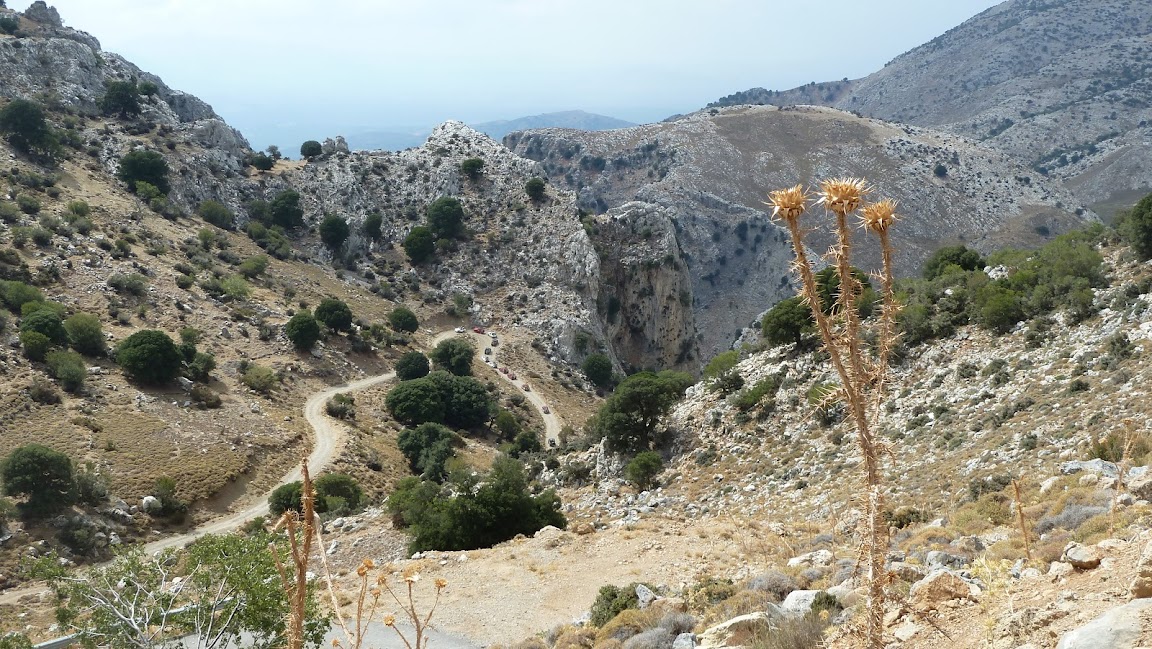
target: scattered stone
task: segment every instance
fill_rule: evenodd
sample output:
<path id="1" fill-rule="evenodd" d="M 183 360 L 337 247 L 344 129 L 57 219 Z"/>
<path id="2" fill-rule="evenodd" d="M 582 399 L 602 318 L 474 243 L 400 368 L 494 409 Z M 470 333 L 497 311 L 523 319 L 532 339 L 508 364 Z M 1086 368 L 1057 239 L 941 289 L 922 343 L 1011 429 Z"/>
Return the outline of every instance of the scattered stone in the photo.
<path id="1" fill-rule="evenodd" d="M 923 578 L 926 573 L 922 567 L 904 562 L 900 561 L 894 561 L 889 565 L 888 570 L 902 580 L 908 582 L 913 583 Z"/>
<path id="2" fill-rule="evenodd" d="M 757 612 L 736 617 L 716 625 L 703 632 L 699 637 L 699 646 L 703 649 L 710 649 L 716 647 L 741 647 L 750 646 L 757 637 L 767 633 L 780 618 L 773 618 L 768 612 Z"/>
<path id="3" fill-rule="evenodd" d="M 893 630 L 893 634 L 900 642 L 906 642 L 916 635 L 921 629 L 921 627 L 910 620 L 905 620 L 903 624 Z"/>
<path id="4" fill-rule="evenodd" d="M 656 594 L 648 587 L 642 584 L 638 584 L 635 589 L 638 600 L 639 608 L 644 609 L 648 607 L 656 598 Z"/>
<path id="5" fill-rule="evenodd" d="M 929 551 L 925 557 L 925 561 L 929 571 L 941 568 L 962 568 L 967 566 L 972 562 L 968 558 L 941 551 Z"/>
<path id="6" fill-rule="evenodd" d="M 1060 465 L 1060 470 L 1063 475 L 1071 475 L 1082 472 L 1086 472 L 1115 478 L 1118 474 L 1118 468 L 1116 464 L 1098 458 L 1087 461 L 1073 461 L 1065 462 Z"/>
<path id="7" fill-rule="evenodd" d="M 149 495 L 141 499 L 141 510 L 146 513 L 151 513 L 162 509 L 162 504 L 156 497 Z"/>
<path id="8" fill-rule="evenodd" d="M 1137 499 L 1148 500 L 1152 500 L 1152 475 L 1146 473 L 1138 477 L 1131 477 L 1127 482 L 1128 492 Z"/>
<path id="9" fill-rule="evenodd" d="M 1064 634 L 1056 649 L 1136 649 L 1140 646 L 1141 614 L 1152 608 L 1152 599 L 1139 599 L 1112 609 L 1088 623 Z"/>
<path id="10" fill-rule="evenodd" d="M 1056 561 L 1051 564 L 1047 575 L 1054 581 L 1073 573 L 1074 569 L 1070 563 L 1060 561 Z"/>
<path id="11" fill-rule="evenodd" d="M 1048 493 L 1059 482 L 1060 478 L 1056 476 L 1047 479 L 1042 482 L 1040 486 L 1040 492 L 1042 495 Z"/>
<path id="12" fill-rule="evenodd" d="M 677 636 L 672 645 L 672 649 L 695 649 L 697 643 L 695 634 L 691 633 L 682 633 Z"/>
<path id="13" fill-rule="evenodd" d="M 979 590 L 951 571 L 941 569 L 933 572 L 923 579 L 913 584 L 909 594 L 909 600 L 912 606 L 920 611 L 936 610 L 947 602 L 954 600 L 975 600 Z"/>
<path id="14" fill-rule="evenodd" d="M 655 612 L 659 612 L 661 616 L 673 613 L 686 613 L 688 609 L 687 604 L 682 598 L 674 597 L 661 597 L 653 601 L 648 607 Z"/>
<path id="15" fill-rule="evenodd" d="M 1093 548 L 1088 547 L 1078 543 L 1072 542 L 1065 547 L 1062 559 L 1075 568 L 1083 570 L 1087 570 L 1095 568 L 1100 565 L 1101 557 L 1098 551 Z"/>
<path id="16" fill-rule="evenodd" d="M 593 534 L 595 531 L 595 527 L 591 524 L 587 522 L 578 524 L 574 530 L 577 535 L 583 536 Z"/>

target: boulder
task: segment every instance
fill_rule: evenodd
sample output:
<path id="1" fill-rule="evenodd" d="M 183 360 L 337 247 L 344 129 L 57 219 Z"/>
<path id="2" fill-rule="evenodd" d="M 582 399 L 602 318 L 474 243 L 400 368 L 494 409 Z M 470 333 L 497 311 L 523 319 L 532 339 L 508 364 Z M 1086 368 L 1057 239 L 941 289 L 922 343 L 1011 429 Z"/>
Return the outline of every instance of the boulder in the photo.
<path id="1" fill-rule="evenodd" d="M 941 569 L 933 572 L 923 579 L 912 585 L 909 594 L 909 600 L 912 606 L 920 611 L 936 610 L 947 602 L 954 600 L 975 600 L 979 590 L 951 571 Z"/>
<path id="2" fill-rule="evenodd" d="M 772 616 L 771 612 L 757 612 L 736 617 L 709 628 L 699 636 L 699 646 L 703 649 L 722 647 L 750 646 L 755 638 L 768 632 L 780 618 Z"/>
<path id="3" fill-rule="evenodd" d="M 899 578 L 909 583 L 913 583 L 923 578 L 926 573 L 922 567 L 912 564 L 900 561 L 893 561 L 888 565 L 888 570 Z"/>
<path id="4" fill-rule="evenodd" d="M 674 597 L 660 597 L 651 602 L 649 607 L 652 611 L 657 612 L 662 616 L 674 613 L 686 613 L 688 609 L 686 602 L 682 598 Z"/>
<path id="5" fill-rule="evenodd" d="M 831 565 L 834 558 L 832 552 L 824 549 L 811 552 L 789 559 L 787 563 L 788 567 L 808 566 L 823 567 Z"/>
<path id="6" fill-rule="evenodd" d="M 786 614 L 794 616 L 801 616 L 811 611 L 811 607 L 817 594 L 822 591 L 814 590 L 794 590 L 786 596 L 780 607 Z"/>
<path id="7" fill-rule="evenodd" d="M 696 637 L 693 633 L 680 633 L 675 639 L 672 645 L 672 649 L 693 649 L 697 646 Z"/>
<path id="8" fill-rule="evenodd" d="M 141 499 L 141 510 L 146 513 L 150 514 L 163 508 L 160 500 L 153 496 L 149 495 Z"/>
<path id="9" fill-rule="evenodd" d="M 638 584 L 635 589 L 638 601 L 639 609 L 646 609 L 657 597 L 655 593 L 649 588 L 643 584 Z"/>
<path id="10" fill-rule="evenodd" d="M 1099 566 L 1101 561 L 1101 556 L 1097 550 L 1078 543 L 1072 542 L 1065 547 L 1062 559 L 1075 568 L 1083 570 L 1093 569 Z"/>
<path id="11" fill-rule="evenodd" d="M 1138 599 L 1110 610 L 1088 623 L 1063 635 L 1056 649 L 1136 649 L 1140 646 L 1141 624 L 1141 615 L 1152 608 L 1152 599 Z"/>
<path id="12" fill-rule="evenodd" d="M 1061 561 L 1056 561 L 1051 563 L 1047 575 L 1054 581 L 1071 574 L 1074 570 L 1073 566 L 1069 563 Z"/>
<path id="13" fill-rule="evenodd" d="M 1152 540 L 1145 547 L 1139 560 L 1136 567 L 1135 574 L 1129 588 L 1129 597 L 1133 599 L 1152 598 Z"/>
<path id="14" fill-rule="evenodd" d="M 1113 477 L 1118 476 L 1118 468 L 1116 464 L 1098 458 L 1087 461 L 1071 461 L 1065 462 L 1060 465 L 1060 470 L 1063 475 L 1070 475 L 1082 472 L 1092 473 L 1098 475 Z"/>
<path id="15" fill-rule="evenodd" d="M 941 551 L 929 551 L 924 559 L 929 571 L 941 568 L 962 568 L 970 564 L 971 560 L 965 557 Z"/>
<path id="16" fill-rule="evenodd" d="M 62 27 L 63 23 L 61 17 L 55 7 L 48 6 L 43 0 L 35 0 L 23 13 L 24 17 L 31 21 L 56 27 Z"/>
<path id="17" fill-rule="evenodd" d="M 595 532 L 595 528 L 592 524 L 587 522 L 583 522 L 576 526 L 575 530 L 574 530 L 576 534 L 581 536 L 593 534 Z"/>
<path id="18" fill-rule="evenodd" d="M 1127 486 L 1128 492 L 1138 499 L 1152 501 L 1152 476 L 1146 473 L 1138 477 L 1130 477 L 1127 481 Z"/>

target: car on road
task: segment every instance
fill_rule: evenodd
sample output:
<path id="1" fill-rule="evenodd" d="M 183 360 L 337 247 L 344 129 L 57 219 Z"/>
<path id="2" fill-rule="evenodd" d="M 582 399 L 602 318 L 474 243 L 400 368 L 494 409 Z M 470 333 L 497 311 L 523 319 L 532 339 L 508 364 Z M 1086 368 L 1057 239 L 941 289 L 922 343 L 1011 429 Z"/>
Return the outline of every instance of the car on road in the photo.
<path id="1" fill-rule="evenodd" d="M 510 371 L 507 374 L 508 378 L 512 380 L 516 380 L 517 378 L 516 374 L 514 372 Z"/>
<path id="2" fill-rule="evenodd" d="M 484 355 L 490 355 L 492 354 L 492 350 L 489 346 L 489 348 L 485 348 L 483 352 Z"/>
<path id="3" fill-rule="evenodd" d="M 499 371 L 504 374 L 508 374 L 509 371 L 507 367 L 501 367 L 500 366 Z"/>
<path id="4" fill-rule="evenodd" d="M 529 392 L 531 391 L 529 384 L 525 383 L 522 387 L 524 391 Z"/>
<path id="5" fill-rule="evenodd" d="M 486 330 L 482 327 L 477 326 L 472 329 L 474 333 L 480 334 L 484 334 Z"/>
<path id="6" fill-rule="evenodd" d="M 489 331 L 488 334 L 491 338 L 496 338 L 497 336 L 496 332 L 492 331 Z"/>
<path id="7" fill-rule="evenodd" d="M 543 414 L 550 414 L 551 412 L 548 406 L 547 407 L 546 405 L 541 407 Z"/>
<path id="8" fill-rule="evenodd" d="M 498 346 L 499 342 L 500 341 L 496 338 L 492 338 L 491 340 L 491 344 L 493 347 Z"/>
<path id="9" fill-rule="evenodd" d="M 456 332 L 454 333 L 460 334 L 465 333 L 465 329 L 462 327 L 456 327 L 454 331 Z"/>

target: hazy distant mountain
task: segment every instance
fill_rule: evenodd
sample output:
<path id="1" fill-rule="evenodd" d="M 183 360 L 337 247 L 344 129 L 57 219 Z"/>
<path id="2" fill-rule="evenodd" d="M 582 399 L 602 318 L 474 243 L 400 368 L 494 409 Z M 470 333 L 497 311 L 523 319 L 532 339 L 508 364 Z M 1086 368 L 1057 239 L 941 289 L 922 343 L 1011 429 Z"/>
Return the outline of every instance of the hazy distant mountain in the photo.
<path id="1" fill-rule="evenodd" d="M 600 115 L 578 110 L 573 110 L 529 116 L 508 120 L 499 120 L 469 125 L 474 129 L 483 133 L 498 141 L 511 132 L 540 128 L 569 128 L 587 131 L 600 131 L 636 126 L 633 123 L 607 116 Z M 353 150 L 386 150 L 397 151 L 422 145 L 432 131 L 432 127 L 401 131 L 367 131 L 349 134 L 346 138 Z"/>
<path id="2" fill-rule="evenodd" d="M 573 110 L 523 117 L 511 120 L 500 120 L 470 125 L 475 129 L 499 140 L 509 133 L 517 131 L 541 128 L 569 128 L 587 131 L 600 131 L 631 127 L 637 124 L 614 118 L 578 110 Z"/>
<path id="3" fill-rule="evenodd" d="M 1063 181 L 1081 200 L 1108 213 L 1110 207 L 1132 201 L 1152 188 L 1152 57 L 1152 3 L 1123 0 L 1010 0 L 987 10 L 942 35 L 894 59 L 882 69 L 862 79 L 825 82 L 780 92 L 756 88 L 719 99 L 713 106 L 748 104 L 822 104 L 888 120 L 944 129 L 983 141 L 1023 159 L 1035 170 Z"/>

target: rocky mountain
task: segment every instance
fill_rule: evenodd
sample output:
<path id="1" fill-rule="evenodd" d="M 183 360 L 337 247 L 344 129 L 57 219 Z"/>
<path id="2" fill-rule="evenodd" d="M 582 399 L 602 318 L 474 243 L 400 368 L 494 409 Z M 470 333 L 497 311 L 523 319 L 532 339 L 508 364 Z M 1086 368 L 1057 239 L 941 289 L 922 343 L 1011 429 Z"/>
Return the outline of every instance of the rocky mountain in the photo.
<path id="1" fill-rule="evenodd" d="M 634 126 L 632 122 L 578 110 L 548 113 L 505 120 L 497 120 L 469 125 L 474 129 L 497 140 L 514 131 L 538 128 L 571 128 L 592 131 L 607 130 Z M 388 150 L 397 151 L 421 145 L 432 132 L 428 129 L 414 129 L 409 131 L 368 131 L 354 132 L 347 138 L 352 148 L 358 150 Z"/>
<path id="2" fill-rule="evenodd" d="M 524 130 L 544 128 L 565 128 L 589 131 L 603 131 L 631 127 L 634 123 L 612 117 L 576 110 L 547 113 L 508 120 L 499 120 L 471 125 L 477 130 L 497 140 L 512 132 Z"/>
<path id="3" fill-rule="evenodd" d="M 705 358 L 729 347 L 741 328 L 774 303 L 794 294 L 788 269 L 791 257 L 787 234 L 769 220 L 764 203 L 768 191 L 806 181 L 840 175 L 868 177 L 878 194 L 899 200 L 904 218 L 897 231 L 899 273 L 916 274 L 923 259 L 941 245 L 959 242 L 987 251 L 1006 245 L 1033 245 L 1094 218 L 1065 188 L 990 147 L 953 134 L 857 117 L 839 110 L 819 108 L 736 107 L 703 111 L 669 122 L 596 133 L 561 129 L 546 129 L 510 134 L 504 143 L 518 154 L 539 161 L 554 183 L 577 193 L 579 207 L 595 213 L 637 200 L 665 211 L 668 226 L 648 225 L 653 236 L 666 236 L 669 227 L 677 240 L 692 283 L 691 293 L 701 352 Z M 814 246 L 822 252 L 832 239 L 818 234 Z M 877 258 L 864 256 L 863 263 L 878 264 Z"/>
<path id="4" fill-rule="evenodd" d="M 1152 5 L 1121 0 L 1010 0 L 987 10 L 942 35 L 894 59 L 877 72 L 860 79 L 815 83 L 785 91 L 754 89 L 724 97 L 712 106 L 747 104 L 814 104 L 831 106 L 887 120 L 937 128 L 969 137 L 1021 158 L 1037 172 L 1064 182 L 1079 201 L 1109 213 L 1150 190 L 1152 163 L 1152 53 Z"/>

